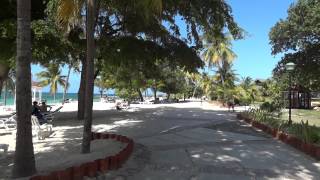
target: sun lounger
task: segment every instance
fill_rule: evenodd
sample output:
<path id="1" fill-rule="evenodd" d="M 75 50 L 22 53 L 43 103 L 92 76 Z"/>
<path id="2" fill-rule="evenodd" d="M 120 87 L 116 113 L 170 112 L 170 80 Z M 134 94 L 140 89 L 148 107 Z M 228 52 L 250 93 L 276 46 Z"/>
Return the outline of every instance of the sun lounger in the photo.
<path id="1" fill-rule="evenodd" d="M 54 116 L 56 113 L 60 111 L 63 107 L 64 106 L 60 106 L 60 107 L 54 110 L 55 111 L 51 111 L 43 113 L 42 113 L 44 117 L 44 118 L 48 123 L 53 124 Z"/>
<path id="2" fill-rule="evenodd" d="M 38 118 L 35 116 L 31 116 L 32 128 L 33 137 L 34 136 L 38 136 L 38 139 L 43 139 L 47 137 L 49 137 L 52 132 L 52 124 L 47 123 L 40 125 Z M 0 119 L 0 128 L 5 129 L 6 133 L 10 133 L 14 135 L 16 134 L 17 125 L 16 120 L 16 116 L 14 113 L 14 115 L 6 119 Z"/>
<path id="3" fill-rule="evenodd" d="M 16 130 L 16 116 L 15 114 L 10 117 L 8 118 L 1 118 L 0 121 L 0 128 L 5 130 L 7 134 L 8 133 L 12 133 L 12 131 Z"/>
<path id="4" fill-rule="evenodd" d="M 40 140 L 47 138 L 48 137 L 49 137 L 52 132 L 52 125 L 47 123 L 40 125 L 38 118 L 36 116 L 32 116 L 31 119 L 32 124 L 32 128 L 33 134 L 34 134 L 39 137 L 37 138 Z"/>

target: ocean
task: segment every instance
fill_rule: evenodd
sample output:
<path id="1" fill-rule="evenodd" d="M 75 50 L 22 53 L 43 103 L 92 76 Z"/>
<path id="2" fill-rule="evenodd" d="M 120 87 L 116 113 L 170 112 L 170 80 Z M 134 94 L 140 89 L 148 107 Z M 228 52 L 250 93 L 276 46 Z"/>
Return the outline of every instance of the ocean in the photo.
<path id="1" fill-rule="evenodd" d="M 51 104 L 58 103 L 62 102 L 63 93 L 57 93 L 56 96 L 56 100 L 54 101 L 53 95 L 49 94 L 51 93 L 42 92 L 42 100 L 46 100 L 47 104 Z M 13 105 L 14 103 L 14 99 L 13 95 L 8 93 L 7 96 L 6 105 Z M 67 93 L 66 95 L 66 99 L 77 100 L 78 98 L 78 94 L 76 93 Z M 100 94 L 94 94 L 94 100 L 92 101 L 96 102 L 100 101 Z M 1 94 L 0 105 L 4 105 L 4 95 L 3 93 Z M 112 94 L 108 94 L 108 96 L 113 96 Z M 38 93 L 37 96 L 38 98 Z"/>

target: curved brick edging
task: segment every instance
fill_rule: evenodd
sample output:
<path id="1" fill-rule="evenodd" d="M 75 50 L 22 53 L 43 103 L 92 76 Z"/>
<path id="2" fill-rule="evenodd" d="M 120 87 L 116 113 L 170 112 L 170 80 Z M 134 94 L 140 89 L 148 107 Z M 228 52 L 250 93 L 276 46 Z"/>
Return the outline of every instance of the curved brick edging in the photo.
<path id="1" fill-rule="evenodd" d="M 32 180 L 78 180 L 82 179 L 86 176 L 89 177 L 93 177 L 97 176 L 98 172 L 106 173 L 108 170 L 112 170 L 120 168 L 126 161 L 130 156 L 133 150 L 134 144 L 133 140 L 125 136 L 114 134 L 100 133 L 92 132 L 92 140 L 101 139 L 114 139 L 124 143 L 128 143 L 126 147 L 116 154 L 102 159 L 97 159 L 90 162 L 86 162 L 80 165 L 67 168 L 63 170 L 54 171 L 47 175 L 37 175 L 30 178 Z"/>
<path id="2" fill-rule="evenodd" d="M 278 131 L 278 129 L 270 127 L 257 121 L 251 119 L 240 114 L 237 114 L 237 118 L 240 119 L 244 120 L 246 123 L 250 124 L 254 127 L 259 129 L 271 135 L 275 138 L 309 155 L 313 157 L 318 160 L 320 160 L 320 146 L 317 146 L 313 144 L 306 143 L 300 139 L 292 135 L 290 135 L 282 131 Z"/>

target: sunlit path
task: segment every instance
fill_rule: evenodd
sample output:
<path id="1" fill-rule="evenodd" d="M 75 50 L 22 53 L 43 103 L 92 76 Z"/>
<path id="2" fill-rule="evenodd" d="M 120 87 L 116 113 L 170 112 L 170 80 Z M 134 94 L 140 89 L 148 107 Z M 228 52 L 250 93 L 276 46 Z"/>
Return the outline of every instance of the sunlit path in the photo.
<path id="1" fill-rule="evenodd" d="M 130 118 L 120 118 L 113 123 L 122 122 L 121 125 L 108 130 L 133 137 L 137 144 L 133 156 L 119 171 L 109 173 L 105 176 L 112 179 L 206 179 L 267 179 L 271 178 L 280 179 L 316 179 L 320 178 L 320 163 L 296 150 L 284 144 L 273 139 L 269 136 L 252 128 L 236 119 L 235 114 L 220 110 L 213 110 L 205 109 L 199 104 L 192 103 L 184 105 L 177 104 L 166 107 L 160 107 L 153 109 L 144 109 L 134 113 L 123 112 L 119 113 L 126 116 L 130 114 Z"/>

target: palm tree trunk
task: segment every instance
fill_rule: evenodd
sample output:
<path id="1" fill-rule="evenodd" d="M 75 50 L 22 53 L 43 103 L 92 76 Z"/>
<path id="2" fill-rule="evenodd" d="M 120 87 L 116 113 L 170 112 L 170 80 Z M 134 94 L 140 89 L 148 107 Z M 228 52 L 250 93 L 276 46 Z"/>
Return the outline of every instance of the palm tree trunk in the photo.
<path id="1" fill-rule="evenodd" d="M 0 78 L 0 99 L 2 95 L 3 82 Z"/>
<path id="2" fill-rule="evenodd" d="M 85 103 L 85 94 L 86 88 L 85 90 L 86 78 L 86 61 L 84 57 L 82 60 L 82 62 L 81 77 L 79 90 L 78 95 L 78 112 L 77 116 L 78 120 L 82 120 L 84 119 Z"/>
<path id="3" fill-rule="evenodd" d="M 66 95 L 67 92 L 69 79 L 72 67 L 72 65 L 69 65 L 68 73 L 66 79 L 66 83 L 65 81 L 63 96 L 62 100 L 63 100 L 62 104 L 64 104 Z"/>
<path id="4" fill-rule="evenodd" d="M 170 95 L 172 94 L 168 93 L 167 94 L 167 100 L 171 99 L 170 98 Z"/>
<path id="5" fill-rule="evenodd" d="M 10 69 L 8 65 L 2 64 L 0 62 L 0 99 L 1 97 L 2 90 L 3 88 L 3 84 L 7 78 L 9 73 Z"/>
<path id="6" fill-rule="evenodd" d="M 14 105 L 16 105 L 16 101 L 17 93 L 16 88 L 16 84 L 15 82 L 14 93 Z"/>
<path id="7" fill-rule="evenodd" d="M 157 87 L 156 80 L 154 80 L 154 86 L 152 87 L 154 94 L 154 100 L 156 103 L 157 93 Z"/>
<path id="8" fill-rule="evenodd" d="M 157 94 L 157 89 L 155 88 L 153 88 L 154 95 L 154 99 L 156 102 Z"/>
<path id="9" fill-rule="evenodd" d="M 94 30 L 95 4 L 95 0 L 87 0 L 87 17 L 86 21 L 87 35 L 86 33 L 87 41 L 87 58 L 86 62 L 87 68 L 86 86 L 85 107 L 85 112 L 84 127 L 83 132 L 82 149 L 82 153 L 90 153 L 91 130 L 92 122 L 92 114 L 93 98 L 94 76 L 94 54 L 95 50 L 94 37 Z"/>
<path id="10" fill-rule="evenodd" d="M 30 176 L 36 172 L 34 154 L 33 144 L 32 139 L 31 118 L 30 114 L 31 110 L 31 69 L 30 65 L 31 59 L 31 32 L 30 27 L 31 5 L 31 0 L 18 0 L 17 3 L 17 51 L 16 67 L 17 85 L 17 101 L 16 105 L 17 123 L 16 146 L 14 158 L 14 163 L 12 173 L 12 177 L 16 178 L 21 177 Z"/>
<path id="11" fill-rule="evenodd" d="M 145 101 L 144 100 L 143 96 L 139 88 L 137 88 L 137 91 L 139 95 L 140 99 L 141 102 Z"/>
<path id="12" fill-rule="evenodd" d="M 221 62 L 221 66 L 219 62 L 218 63 L 218 68 L 220 72 L 221 83 L 223 90 L 223 97 L 222 98 L 224 102 L 225 100 L 225 84 L 223 72 L 223 61 Z"/>
<path id="13" fill-rule="evenodd" d="M 5 84 L 4 91 L 4 104 L 6 107 L 7 101 L 7 96 L 8 86 L 7 88 L 8 85 L 6 80 L 5 82 L 4 86 Z"/>
<path id="14" fill-rule="evenodd" d="M 192 98 L 194 98 L 195 94 L 196 91 L 199 85 L 196 85 L 193 91 Z"/>
<path id="15" fill-rule="evenodd" d="M 55 91 L 53 95 L 54 97 L 54 104 L 56 101 L 56 95 Z"/>

